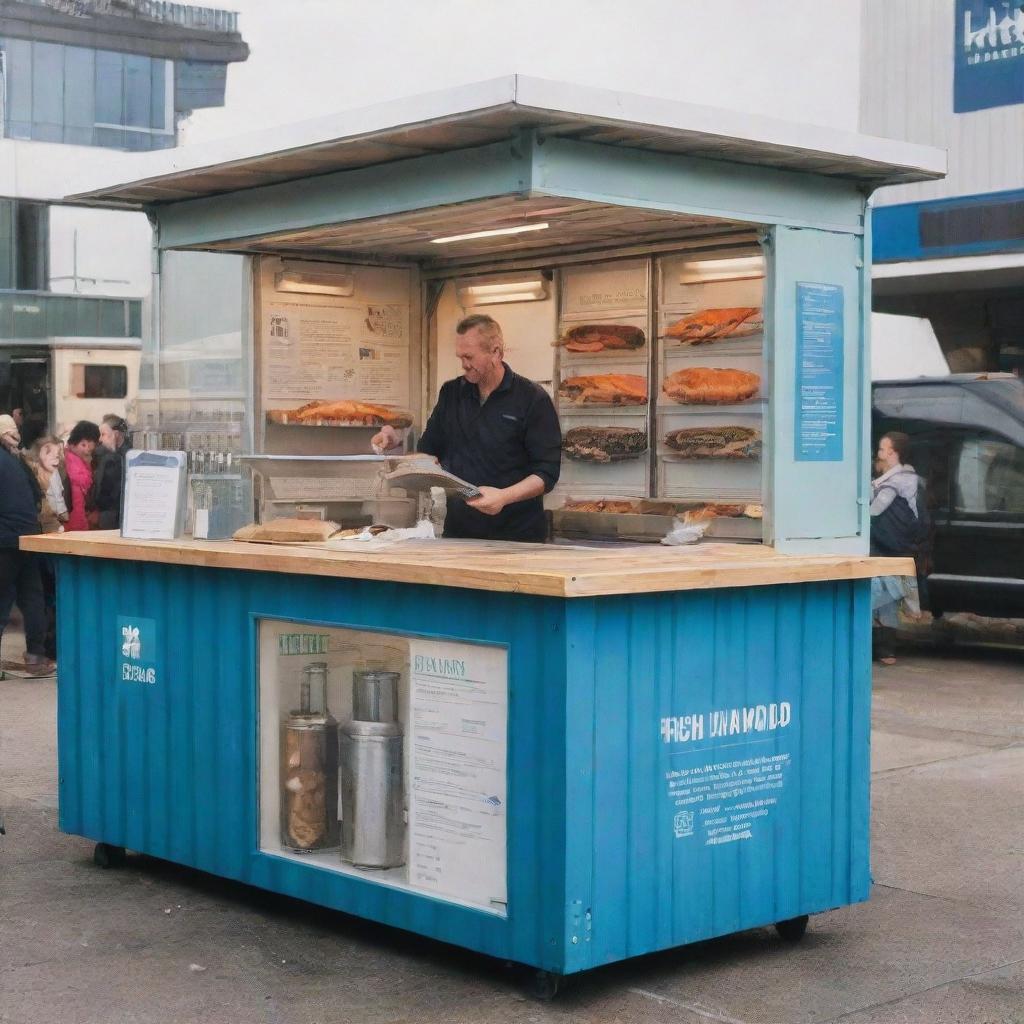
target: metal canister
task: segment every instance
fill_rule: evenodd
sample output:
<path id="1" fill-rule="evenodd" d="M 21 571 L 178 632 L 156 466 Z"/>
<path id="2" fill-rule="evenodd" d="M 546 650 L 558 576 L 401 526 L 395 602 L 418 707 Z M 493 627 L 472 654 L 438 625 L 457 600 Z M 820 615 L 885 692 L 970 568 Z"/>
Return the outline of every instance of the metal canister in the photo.
<path id="1" fill-rule="evenodd" d="M 300 686 L 300 707 L 290 713 L 283 725 L 281 747 L 281 843 L 285 847 L 302 853 L 335 848 L 339 845 L 338 798 L 338 729 L 336 720 L 331 716 L 326 701 L 327 665 L 320 661 L 305 666 Z"/>
<path id="2" fill-rule="evenodd" d="M 402 796 L 402 732 L 396 721 L 385 722 L 352 720 L 342 727 L 340 744 L 342 803 L 341 858 L 355 866 L 375 868 L 397 867 L 404 863 L 404 830 Z"/>
<path id="3" fill-rule="evenodd" d="M 399 673 L 385 670 L 360 670 L 353 672 L 353 719 L 362 722 L 396 722 L 397 718 Z"/>

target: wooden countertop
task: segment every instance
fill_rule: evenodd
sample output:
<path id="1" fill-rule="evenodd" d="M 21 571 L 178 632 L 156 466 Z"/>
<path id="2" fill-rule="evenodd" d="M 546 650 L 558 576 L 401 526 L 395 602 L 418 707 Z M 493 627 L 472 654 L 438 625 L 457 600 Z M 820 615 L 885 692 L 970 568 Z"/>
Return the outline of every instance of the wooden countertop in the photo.
<path id="1" fill-rule="evenodd" d="M 460 540 L 407 541 L 376 551 L 337 550 L 325 545 L 273 545 L 217 541 L 141 541 L 122 539 L 115 530 L 86 533 L 48 534 L 22 538 L 21 549 L 50 554 L 423 584 L 560 597 L 579 597 L 856 579 L 882 575 L 913 575 L 913 559 L 834 555 L 785 555 L 763 546 L 707 543 L 684 548 L 650 544 L 591 547 Z"/>

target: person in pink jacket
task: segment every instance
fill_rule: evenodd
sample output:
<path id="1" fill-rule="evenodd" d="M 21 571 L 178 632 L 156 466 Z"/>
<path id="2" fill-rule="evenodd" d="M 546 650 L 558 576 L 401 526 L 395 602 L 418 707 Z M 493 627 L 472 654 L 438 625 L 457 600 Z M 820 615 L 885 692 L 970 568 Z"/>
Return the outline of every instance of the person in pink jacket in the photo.
<path id="1" fill-rule="evenodd" d="M 89 421 L 79 421 L 70 432 L 65 451 L 65 467 L 68 478 L 70 491 L 69 516 L 64 531 L 84 531 L 90 528 L 86 504 L 93 483 L 92 460 L 95 449 L 99 441 L 99 426 Z"/>

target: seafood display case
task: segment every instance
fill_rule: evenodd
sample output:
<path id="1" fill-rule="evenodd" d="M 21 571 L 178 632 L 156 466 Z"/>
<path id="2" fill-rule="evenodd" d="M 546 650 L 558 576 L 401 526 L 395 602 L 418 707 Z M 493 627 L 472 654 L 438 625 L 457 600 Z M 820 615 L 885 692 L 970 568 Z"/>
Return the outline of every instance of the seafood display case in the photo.
<path id="1" fill-rule="evenodd" d="M 757 246 L 728 245 L 727 239 L 719 248 L 636 260 L 615 260 L 563 270 L 559 280 L 561 296 L 556 375 L 563 436 L 562 480 L 548 501 L 557 536 L 660 541 L 677 521 L 703 524 L 707 535 L 721 539 L 760 540 L 762 536 L 764 422 L 768 391 L 765 369 L 768 342 L 763 319 L 764 258 Z M 644 518 L 620 523 L 624 516 Z"/>
<path id="2" fill-rule="evenodd" d="M 648 259 L 605 262 L 563 269 L 559 277 L 559 327 L 555 350 L 555 378 L 557 382 L 557 406 L 563 434 L 563 459 L 560 481 L 547 502 L 555 508 L 576 497 L 599 499 L 615 494 L 646 498 L 651 486 L 649 387 L 651 365 L 650 268 Z"/>
<path id="3" fill-rule="evenodd" d="M 704 502 L 713 517 L 720 530 L 750 539 L 760 539 L 765 485 L 763 469 L 768 441 L 763 435 L 770 390 L 766 370 L 771 342 L 764 324 L 764 257 L 758 249 L 743 251 L 669 255 L 657 259 L 658 298 L 659 387 L 656 402 L 657 493 L 660 498 Z"/>

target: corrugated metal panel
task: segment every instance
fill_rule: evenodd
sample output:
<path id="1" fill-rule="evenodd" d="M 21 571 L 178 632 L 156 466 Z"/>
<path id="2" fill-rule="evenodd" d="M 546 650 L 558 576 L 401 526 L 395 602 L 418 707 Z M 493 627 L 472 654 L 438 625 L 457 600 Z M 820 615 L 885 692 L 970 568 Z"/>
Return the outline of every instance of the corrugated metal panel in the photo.
<path id="1" fill-rule="evenodd" d="M 570 649 L 567 794 L 568 876 L 567 904 L 591 910 L 591 932 L 566 945 L 569 969 L 582 969 L 868 898 L 870 619 L 867 584 L 840 583 L 573 601 L 568 611 Z M 769 753 L 790 753 L 778 805 L 750 840 L 705 846 L 697 835 L 677 839 L 673 830 L 674 805 L 667 792 L 666 772 L 686 761 L 657 737 L 660 717 L 774 701 L 792 702 L 794 735 L 753 743 L 723 739 L 694 762 L 721 763 Z"/>
<path id="2" fill-rule="evenodd" d="M 949 150 L 949 170 L 944 180 L 894 186 L 882 189 L 874 197 L 879 206 L 960 195 L 972 195 L 1020 188 L 1024 183 L 1024 105 L 1007 106 L 961 114 L 953 113 L 954 0 L 864 0 L 862 26 L 862 74 L 861 131 Z"/>
<path id="3" fill-rule="evenodd" d="M 60 828 L 477 950 L 567 973 L 630 956 L 852 902 L 867 897 L 869 614 L 867 581 L 561 601 L 548 598 L 382 583 L 63 557 L 59 561 L 60 653 L 59 718 Z M 257 712 L 255 624 L 259 615 L 509 644 L 508 919 L 261 853 L 257 845 Z M 790 762 L 775 815 L 751 840 L 715 846 L 675 837 L 664 771 L 675 760 L 659 736 L 661 717 L 687 711 L 773 701 L 793 702 L 794 730 L 755 749 L 789 752 Z M 133 687 L 116 679 L 119 615 L 156 620 L 158 684 Z M 730 757 L 746 756 L 747 744 L 724 752 Z"/>
<path id="4" fill-rule="evenodd" d="M 59 709 L 60 827 L 67 832 L 114 844 L 502 957 L 557 969 L 562 933 L 564 763 L 556 741 L 565 719 L 560 601 L 470 592 L 400 585 L 69 558 L 59 559 L 60 657 Z M 509 783 L 509 915 L 508 920 L 347 876 L 318 870 L 257 852 L 257 702 L 255 665 L 255 615 L 441 635 L 461 634 L 484 642 L 515 643 L 509 655 L 510 716 Z M 116 680 L 119 615 L 144 616 L 158 622 L 160 686 L 129 686 Z"/>

